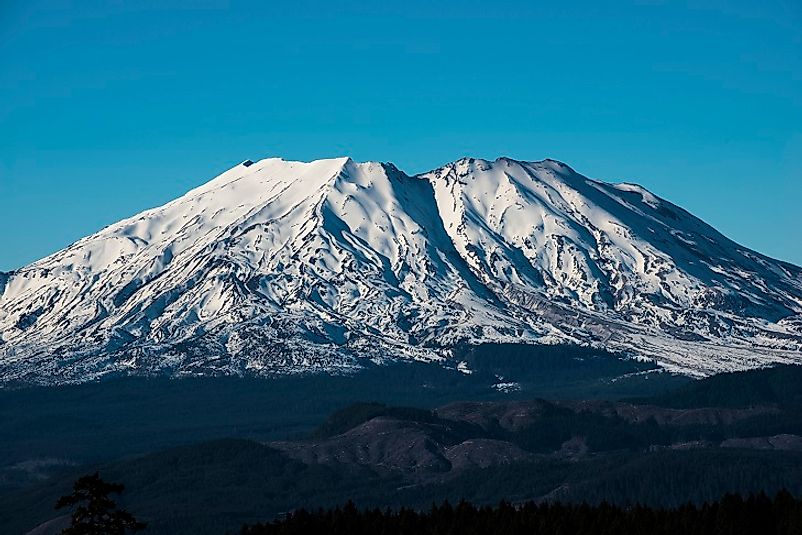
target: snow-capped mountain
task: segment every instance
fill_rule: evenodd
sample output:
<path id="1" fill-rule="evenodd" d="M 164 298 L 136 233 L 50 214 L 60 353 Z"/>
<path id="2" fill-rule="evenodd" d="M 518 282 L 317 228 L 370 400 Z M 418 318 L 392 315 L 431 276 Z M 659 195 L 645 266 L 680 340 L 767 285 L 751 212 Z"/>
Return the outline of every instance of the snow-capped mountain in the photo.
<path id="1" fill-rule="evenodd" d="M 684 210 L 633 184 L 610 184 L 588 179 L 560 162 L 463 159 L 419 176 L 408 176 L 391 164 L 334 159 L 303 163 L 273 158 L 240 164 L 176 200 L 113 225 L 29 266 L 0 276 L 0 377 L 4 381 L 68 382 L 86 380 L 110 373 L 230 374 L 344 370 L 359 365 L 360 359 L 442 359 L 450 365 L 457 344 L 486 342 L 589 343 L 654 359 L 669 369 L 700 375 L 774 362 L 802 362 L 802 268 L 766 257 L 736 244 Z"/>

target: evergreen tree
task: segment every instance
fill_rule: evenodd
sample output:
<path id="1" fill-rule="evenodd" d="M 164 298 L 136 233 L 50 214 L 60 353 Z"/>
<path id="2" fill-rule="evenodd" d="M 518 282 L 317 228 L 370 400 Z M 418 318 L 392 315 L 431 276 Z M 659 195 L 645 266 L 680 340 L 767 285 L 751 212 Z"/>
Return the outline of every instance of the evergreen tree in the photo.
<path id="1" fill-rule="evenodd" d="M 128 512 L 117 508 L 115 501 L 111 499 L 110 494 L 120 494 L 125 487 L 121 484 L 109 483 L 101 479 L 98 472 L 79 478 L 74 484 L 72 493 L 59 498 L 56 504 L 56 509 L 67 507 L 75 507 L 71 516 L 71 525 L 62 531 L 62 535 L 124 535 L 127 530 L 134 532 L 144 529 L 147 525 L 138 521 Z"/>

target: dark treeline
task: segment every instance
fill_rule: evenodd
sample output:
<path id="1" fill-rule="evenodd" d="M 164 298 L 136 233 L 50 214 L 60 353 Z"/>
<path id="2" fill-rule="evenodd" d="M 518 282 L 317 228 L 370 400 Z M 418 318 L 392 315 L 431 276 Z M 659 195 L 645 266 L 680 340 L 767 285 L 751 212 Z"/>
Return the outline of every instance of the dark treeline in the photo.
<path id="1" fill-rule="evenodd" d="M 422 512 L 409 509 L 391 510 L 370 509 L 361 511 L 351 503 L 341 508 L 313 511 L 299 510 L 271 523 L 243 526 L 241 535 L 297 535 L 316 534 L 339 535 L 409 535 L 414 534 L 441 535 L 493 535 L 553 535 L 605 535 L 609 534 L 646 535 L 712 535 L 779 535 L 802 534 L 802 500 L 796 499 L 784 490 L 771 499 L 764 494 L 752 495 L 745 499 L 737 495 L 726 495 L 719 501 L 698 506 L 690 504 L 670 509 L 657 509 L 639 506 L 624 508 L 604 503 L 596 506 L 528 502 L 522 505 L 514 505 L 504 502 L 495 507 L 477 507 L 465 501 L 453 506 L 447 502 Z"/>

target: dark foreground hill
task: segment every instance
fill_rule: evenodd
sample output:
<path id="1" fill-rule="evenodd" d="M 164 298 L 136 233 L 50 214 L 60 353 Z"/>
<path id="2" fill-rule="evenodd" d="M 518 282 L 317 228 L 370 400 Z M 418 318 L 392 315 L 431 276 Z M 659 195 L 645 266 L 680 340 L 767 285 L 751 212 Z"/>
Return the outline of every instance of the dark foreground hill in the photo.
<path id="1" fill-rule="evenodd" d="M 770 403 L 736 403 L 733 398 L 719 407 L 666 407 L 662 394 L 650 401 L 502 399 L 447 403 L 436 408 L 391 406 L 379 403 L 357 403 L 336 412 L 304 437 L 287 440 L 220 439 L 65 469 L 42 482 L 11 490 L 0 496 L 0 523 L 8 533 L 21 533 L 56 516 L 52 508 L 55 498 L 66 491 L 76 476 L 98 468 L 105 479 L 126 484 L 123 506 L 150 524 L 150 533 L 222 533 L 301 508 L 333 507 L 352 500 L 361 507 L 428 508 L 433 503 L 465 499 L 477 504 L 494 504 L 503 499 L 513 502 L 544 501 L 632 504 L 666 507 L 716 500 L 726 493 L 775 492 L 784 489 L 802 496 L 802 413 L 784 395 Z M 763 382 L 765 372 L 752 372 L 727 379 L 742 383 L 740 389 L 726 391 L 748 391 L 751 381 Z M 708 379 L 694 384 L 700 390 L 718 388 Z M 799 373 L 794 367 L 772 373 Z M 677 390 L 686 396 L 689 387 Z"/>

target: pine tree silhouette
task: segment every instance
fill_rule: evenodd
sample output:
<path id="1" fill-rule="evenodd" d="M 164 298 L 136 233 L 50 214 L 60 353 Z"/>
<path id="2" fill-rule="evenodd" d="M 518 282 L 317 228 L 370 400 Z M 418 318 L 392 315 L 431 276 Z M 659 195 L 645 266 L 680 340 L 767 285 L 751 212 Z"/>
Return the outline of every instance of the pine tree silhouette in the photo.
<path id="1" fill-rule="evenodd" d="M 62 535 L 124 535 L 127 530 L 134 532 L 144 529 L 147 525 L 138 521 L 128 512 L 117 508 L 115 501 L 110 498 L 110 494 L 120 494 L 125 487 L 121 484 L 109 483 L 101 479 L 97 472 L 80 478 L 74 483 L 72 494 L 66 495 L 59 498 L 56 504 L 56 509 L 78 506 L 74 509 L 71 518 L 71 525 L 62 531 Z"/>

